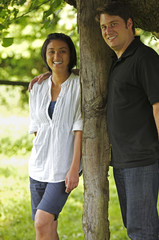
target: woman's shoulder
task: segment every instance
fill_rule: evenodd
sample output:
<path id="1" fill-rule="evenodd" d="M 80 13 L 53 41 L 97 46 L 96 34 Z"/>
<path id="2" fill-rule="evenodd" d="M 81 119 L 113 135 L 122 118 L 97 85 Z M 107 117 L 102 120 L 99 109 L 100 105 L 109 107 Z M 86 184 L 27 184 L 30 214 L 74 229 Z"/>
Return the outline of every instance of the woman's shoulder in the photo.
<path id="1" fill-rule="evenodd" d="M 74 84 L 79 85 L 80 83 L 80 79 L 79 75 L 77 75 L 73 73 L 71 73 L 71 79 L 70 79 L 73 85 Z"/>
<path id="2" fill-rule="evenodd" d="M 41 82 L 40 84 L 36 82 L 37 83 L 34 83 L 32 90 L 31 89 L 30 93 L 35 94 L 39 93 L 37 92 L 42 92 L 43 90 L 44 89 L 49 87 L 49 85 L 50 77 L 46 79 Z"/>

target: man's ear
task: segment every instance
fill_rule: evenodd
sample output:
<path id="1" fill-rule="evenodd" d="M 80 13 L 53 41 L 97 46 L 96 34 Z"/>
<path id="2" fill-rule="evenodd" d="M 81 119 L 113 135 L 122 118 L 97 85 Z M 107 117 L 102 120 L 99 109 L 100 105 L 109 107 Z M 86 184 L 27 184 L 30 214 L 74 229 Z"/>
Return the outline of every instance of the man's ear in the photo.
<path id="1" fill-rule="evenodd" d="M 133 22 L 131 18 L 130 17 L 127 21 L 127 28 L 129 28 L 129 29 L 133 27 Z"/>

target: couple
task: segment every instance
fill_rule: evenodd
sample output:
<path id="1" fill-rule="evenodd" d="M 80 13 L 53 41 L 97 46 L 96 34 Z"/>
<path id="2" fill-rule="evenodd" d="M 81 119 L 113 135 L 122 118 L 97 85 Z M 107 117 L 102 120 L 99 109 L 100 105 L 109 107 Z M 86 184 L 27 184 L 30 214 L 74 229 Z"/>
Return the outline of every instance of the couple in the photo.
<path id="1" fill-rule="evenodd" d="M 113 166 L 114 176 L 118 193 L 123 220 L 129 238 L 133 240 L 158 240 L 159 224 L 157 206 L 159 179 L 159 141 L 158 141 L 159 129 L 159 57 L 157 53 L 142 43 L 139 38 L 134 36 L 135 32 L 133 17 L 129 8 L 124 4 L 116 2 L 111 2 L 98 9 L 96 19 L 100 24 L 101 32 L 105 41 L 114 52 L 113 61 L 109 76 L 108 85 L 107 116 L 108 130 L 111 146 L 111 165 Z M 81 170 L 82 121 L 80 107 L 80 86 L 79 77 L 72 73 L 72 69 L 76 64 L 76 52 L 73 44 L 70 38 L 66 35 L 53 33 L 48 36 L 44 43 L 41 51 L 43 59 L 50 73 L 48 73 L 49 77 L 44 74 L 42 78 L 48 78 L 40 84 L 35 83 L 30 93 L 30 133 L 35 133 L 34 145 L 29 163 L 29 169 L 32 209 L 33 219 L 35 219 L 36 239 L 58 240 L 57 225 L 57 218 L 65 203 L 70 192 L 77 187 Z M 38 78 L 38 77 L 33 80 L 32 85 Z"/>

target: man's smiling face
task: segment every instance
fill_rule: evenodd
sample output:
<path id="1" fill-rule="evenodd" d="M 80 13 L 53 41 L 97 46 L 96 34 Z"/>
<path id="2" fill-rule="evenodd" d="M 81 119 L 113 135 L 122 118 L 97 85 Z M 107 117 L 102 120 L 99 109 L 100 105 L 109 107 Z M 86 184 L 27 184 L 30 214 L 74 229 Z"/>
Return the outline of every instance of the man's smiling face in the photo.
<path id="1" fill-rule="evenodd" d="M 112 50 L 114 50 L 118 57 L 120 57 L 125 50 L 133 39 L 134 39 L 133 31 L 132 30 L 132 26 L 133 24 L 131 19 L 128 19 L 127 23 L 121 18 L 122 17 L 105 14 L 101 14 L 100 17 L 100 26 L 102 33 L 102 35 L 105 41 Z"/>

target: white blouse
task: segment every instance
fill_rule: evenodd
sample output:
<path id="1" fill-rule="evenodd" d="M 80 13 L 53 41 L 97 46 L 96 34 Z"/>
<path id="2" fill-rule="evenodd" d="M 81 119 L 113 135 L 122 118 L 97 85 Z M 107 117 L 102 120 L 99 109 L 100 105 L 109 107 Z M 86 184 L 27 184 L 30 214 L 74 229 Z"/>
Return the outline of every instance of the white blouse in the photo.
<path id="1" fill-rule="evenodd" d="M 81 97 L 80 82 L 79 77 L 72 73 L 69 77 L 61 86 L 61 90 L 56 102 L 52 118 L 52 120 L 49 116 L 48 111 L 49 105 L 51 101 L 51 76 L 40 84 L 35 83 L 30 93 L 29 101 L 30 115 L 30 120 L 29 133 L 32 134 L 37 131 L 37 134 L 33 141 L 33 146 L 31 156 L 29 160 L 29 176 L 34 179 L 39 181 L 48 182 L 58 182 L 65 181 L 66 175 L 70 168 L 72 161 L 73 157 L 74 143 L 74 131 L 82 131 L 83 125 L 81 114 Z M 81 172 L 81 165 L 79 170 Z"/>

